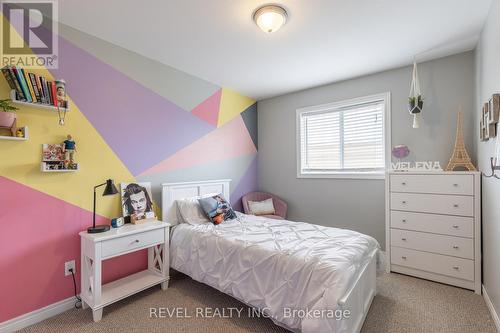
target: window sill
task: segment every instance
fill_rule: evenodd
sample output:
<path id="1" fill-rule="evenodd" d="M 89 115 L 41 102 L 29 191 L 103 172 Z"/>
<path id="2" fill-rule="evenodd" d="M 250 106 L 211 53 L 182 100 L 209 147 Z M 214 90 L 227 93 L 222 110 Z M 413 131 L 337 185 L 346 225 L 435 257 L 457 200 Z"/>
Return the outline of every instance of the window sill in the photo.
<path id="1" fill-rule="evenodd" d="M 322 179 L 320 178 L 327 179 L 385 179 L 385 172 L 372 172 L 374 173 L 368 172 L 339 172 L 337 173 L 301 173 L 297 174 L 297 178 L 317 178 Z"/>

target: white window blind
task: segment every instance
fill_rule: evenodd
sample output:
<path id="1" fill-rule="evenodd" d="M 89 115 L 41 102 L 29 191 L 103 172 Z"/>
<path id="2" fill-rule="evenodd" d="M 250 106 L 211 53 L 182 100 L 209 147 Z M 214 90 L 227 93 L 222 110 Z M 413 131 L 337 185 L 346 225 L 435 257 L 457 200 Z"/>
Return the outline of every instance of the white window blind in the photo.
<path id="1" fill-rule="evenodd" d="M 336 103 L 330 108 L 320 108 L 320 110 L 302 111 L 298 113 L 298 126 L 300 138 L 299 142 L 300 148 L 300 174 L 358 173 L 371 173 L 382 172 L 385 167 L 385 143 L 384 130 L 385 100 L 375 100 L 366 102 L 351 104 Z"/>

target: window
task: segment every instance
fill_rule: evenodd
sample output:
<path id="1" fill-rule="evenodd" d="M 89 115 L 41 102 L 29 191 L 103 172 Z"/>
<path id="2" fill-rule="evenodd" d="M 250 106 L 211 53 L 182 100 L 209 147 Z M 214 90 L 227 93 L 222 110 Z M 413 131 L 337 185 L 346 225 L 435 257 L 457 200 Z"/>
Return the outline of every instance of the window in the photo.
<path id="1" fill-rule="evenodd" d="M 304 108 L 297 110 L 297 127 L 298 137 L 297 144 L 298 158 L 297 162 L 298 172 L 298 177 L 320 177 L 359 178 L 383 178 L 388 158 L 389 139 L 386 134 L 390 117 L 390 94 L 386 93 L 336 103 Z"/>

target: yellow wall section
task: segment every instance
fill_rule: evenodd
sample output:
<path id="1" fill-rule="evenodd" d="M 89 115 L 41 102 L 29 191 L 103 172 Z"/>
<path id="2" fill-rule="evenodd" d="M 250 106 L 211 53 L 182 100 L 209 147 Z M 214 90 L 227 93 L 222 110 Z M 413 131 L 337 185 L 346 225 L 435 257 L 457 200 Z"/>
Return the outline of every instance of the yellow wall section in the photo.
<path id="1" fill-rule="evenodd" d="M 59 126 L 57 112 L 31 107 L 21 107 L 17 112 L 18 126 L 29 126 L 29 141 L 12 141 L 0 140 L 0 175 L 88 210 L 92 210 L 93 186 L 104 181 L 108 178 L 114 179 L 117 186 L 123 181 L 129 182 L 135 180 L 132 175 L 76 106 L 70 100 L 70 110 L 67 114 L 65 126 Z M 66 134 L 71 134 L 78 145 L 75 159 L 80 165 L 80 170 L 74 173 L 41 173 L 40 166 L 43 143 L 60 143 L 65 140 Z M 121 216 L 120 195 L 108 197 L 99 197 L 97 205 L 97 213 L 107 217 Z M 0 80 L 0 95 L 2 99 L 9 98 L 10 89 L 3 76 Z M 28 70 L 48 78 L 53 79 L 49 72 L 45 70 Z"/>
<path id="2" fill-rule="evenodd" d="M 255 103 L 255 100 L 241 95 L 236 92 L 226 88 L 222 88 L 222 92 L 220 106 L 218 120 L 218 127 L 223 125 L 238 115 L 251 105 Z"/>

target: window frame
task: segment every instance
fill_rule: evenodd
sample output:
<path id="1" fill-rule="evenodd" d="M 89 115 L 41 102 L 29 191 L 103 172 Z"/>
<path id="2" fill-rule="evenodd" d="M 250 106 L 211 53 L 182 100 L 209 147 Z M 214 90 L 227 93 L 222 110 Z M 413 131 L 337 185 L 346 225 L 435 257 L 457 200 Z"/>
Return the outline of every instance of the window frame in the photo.
<path id="1" fill-rule="evenodd" d="M 296 154 L 297 178 L 327 178 L 350 179 L 385 179 L 386 171 L 391 162 L 390 154 L 391 148 L 391 96 L 390 92 L 386 92 L 336 102 L 300 108 L 296 110 Z M 385 164 L 384 169 L 379 171 L 344 171 L 312 172 L 303 173 L 301 165 L 302 161 L 301 132 L 301 114 L 309 112 L 318 112 L 327 111 L 349 107 L 354 105 L 382 101 L 384 104 L 384 120 L 383 129 Z"/>

